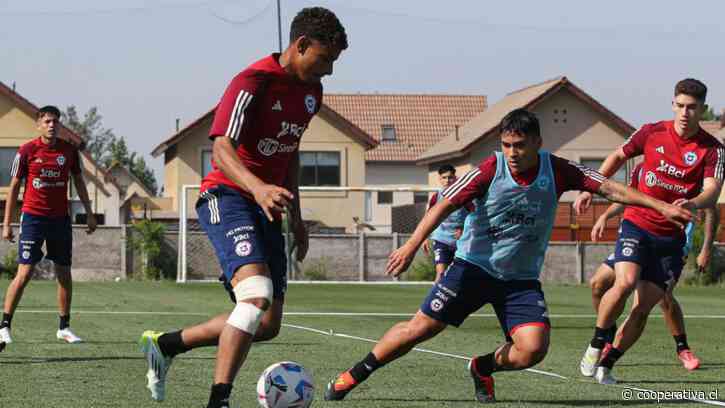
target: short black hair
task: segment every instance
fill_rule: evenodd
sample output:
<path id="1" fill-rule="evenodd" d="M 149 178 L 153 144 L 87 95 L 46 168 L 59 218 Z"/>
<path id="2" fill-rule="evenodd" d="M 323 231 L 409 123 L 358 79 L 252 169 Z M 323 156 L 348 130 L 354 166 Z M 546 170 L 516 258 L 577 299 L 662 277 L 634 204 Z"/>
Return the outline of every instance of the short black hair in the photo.
<path id="1" fill-rule="evenodd" d="M 508 133 L 515 133 L 520 135 L 531 136 L 538 138 L 541 138 L 540 127 L 538 119 L 535 114 L 523 108 L 519 108 L 508 113 L 501 121 L 499 125 L 501 134 Z"/>
<path id="2" fill-rule="evenodd" d="M 455 176 L 456 170 L 451 164 L 445 164 L 441 166 L 440 166 L 438 170 L 438 174 L 441 175 L 447 172 L 452 172 Z"/>
<path id="3" fill-rule="evenodd" d="M 705 102 L 707 94 L 707 89 L 706 85 L 702 82 L 696 79 L 691 78 L 687 78 L 680 81 L 676 84 L 674 92 L 675 97 L 681 94 L 689 95 L 701 102 Z"/>
<path id="4" fill-rule="evenodd" d="M 54 115 L 59 118 L 61 117 L 61 113 L 59 109 L 55 106 L 51 105 L 46 105 L 39 109 L 36 116 L 36 120 L 42 118 L 45 114 L 50 114 Z"/>
<path id="5" fill-rule="evenodd" d="M 303 9 L 296 15 L 291 24 L 290 31 L 290 43 L 303 36 L 316 40 L 327 46 L 334 46 L 342 50 L 347 49 L 348 45 L 347 36 L 344 28 L 334 13 L 326 8 L 320 7 L 311 7 Z"/>

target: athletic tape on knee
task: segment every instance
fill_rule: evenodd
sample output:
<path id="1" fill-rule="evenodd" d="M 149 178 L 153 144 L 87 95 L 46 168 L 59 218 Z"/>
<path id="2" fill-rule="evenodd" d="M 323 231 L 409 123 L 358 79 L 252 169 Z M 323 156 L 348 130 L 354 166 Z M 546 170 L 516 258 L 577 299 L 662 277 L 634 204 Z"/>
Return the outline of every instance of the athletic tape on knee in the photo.
<path id="1" fill-rule="evenodd" d="M 253 276 L 243 280 L 236 285 L 233 290 L 237 303 L 226 323 L 249 334 L 254 335 L 258 327 L 264 311 L 251 303 L 244 302 L 244 300 L 262 298 L 271 302 L 273 294 L 273 286 L 272 282 L 269 278 L 262 276 Z"/>

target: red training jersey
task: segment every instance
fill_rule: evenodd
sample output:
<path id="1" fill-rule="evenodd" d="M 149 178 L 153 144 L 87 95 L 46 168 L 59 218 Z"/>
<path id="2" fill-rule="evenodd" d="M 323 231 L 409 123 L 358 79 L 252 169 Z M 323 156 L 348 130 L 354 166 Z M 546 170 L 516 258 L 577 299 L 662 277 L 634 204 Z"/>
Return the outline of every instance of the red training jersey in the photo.
<path id="1" fill-rule="evenodd" d="M 692 199 L 700 193 L 705 178 L 713 177 L 722 181 L 725 168 L 725 149 L 715 138 L 701 129 L 696 135 L 688 139 L 684 139 L 675 132 L 673 121 L 664 121 L 645 125 L 632 135 L 621 148 L 628 158 L 644 155 L 638 190 L 650 196 L 669 203 L 681 198 Z M 670 222 L 656 210 L 644 207 L 627 206 L 622 217 L 645 230 L 659 236 L 671 236 L 683 233 L 676 225 Z"/>
<path id="2" fill-rule="evenodd" d="M 47 145 L 39 137 L 20 146 L 11 166 L 11 176 L 26 180 L 23 201 L 22 212 L 40 216 L 55 217 L 68 216 L 68 188 L 69 174 L 80 174 L 80 160 L 77 147 L 57 137 L 53 145 Z"/>
<path id="3" fill-rule="evenodd" d="M 279 54 L 273 54 L 249 66 L 233 78 L 217 106 L 209 137 L 213 139 L 220 136 L 231 138 L 236 148 L 236 152 L 243 165 L 265 183 L 281 186 L 285 184 L 290 163 L 297 154 L 301 137 L 313 116 L 319 111 L 322 103 L 322 84 L 309 84 L 301 82 L 285 71 L 278 63 Z M 212 159 L 213 170 L 202 181 L 201 192 L 221 184 L 236 190 L 246 197 L 253 199 L 252 195 L 228 179 Z"/>
<path id="4" fill-rule="evenodd" d="M 483 161 L 475 168 L 454 183 L 443 192 L 443 196 L 447 198 L 456 206 L 466 205 L 476 198 L 481 198 L 486 196 L 488 189 L 496 174 L 497 162 L 496 156 L 492 155 Z M 596 193 L 605 179 L 601 174 L 580 164 L 550 154 L 551 164 L 555 179 L 554 185 L 557 197 L 561 197 L 564 192 L 572 190 L 581 190 Z M 540 166 L 535 166 L 526 172 L 516 175 L 512 174 L 515 182 L 522 186 L 528 186 L 536 180 Z"/>

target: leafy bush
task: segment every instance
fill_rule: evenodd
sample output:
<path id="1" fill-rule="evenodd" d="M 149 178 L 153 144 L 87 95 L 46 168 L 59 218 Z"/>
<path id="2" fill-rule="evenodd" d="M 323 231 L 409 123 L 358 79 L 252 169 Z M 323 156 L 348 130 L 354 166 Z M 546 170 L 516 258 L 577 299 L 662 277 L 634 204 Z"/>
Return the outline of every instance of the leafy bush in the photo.
<path id="1" fill-rule="evenodd" d="M 133 233 L 131 241 L 133 248 L 141 253 L 141 279 L 158 280 L 161 276 L 162 268 L 168 259 L 164 260 L 162 256 L 162 250 L 164 239 L 164 233 L 166 228 L 163 223 L 146 220 L 142 220 L 133 224 Z"/>
<path id="2" fill-rule="evenodd" d="M 325 256 L 312 260 L 303 264 L 302 276 L 304 280 L 323 281 L 328 279 L 329 265 L 331 261 L 329 257 L 324 257 Z"/>
<path id="3" fill-rule="evenodd" d="M 4 272 L 8 274 L 9 279 L 13 279 L 17 272 L 18 264 L 17 259 L 18 253 L 16 248 L 11 248 L 2 258 L 0 261 L 0 276 Z"/>
<path id="4" fill-rule="evenodd" d="M 408 281 L 434 281 L 436 276 L 435 266 L 433 262 L 434 258 L 431 250 L 429 254 L 417 257 L 413 262 L 409 269 L 405 274 Z"/>

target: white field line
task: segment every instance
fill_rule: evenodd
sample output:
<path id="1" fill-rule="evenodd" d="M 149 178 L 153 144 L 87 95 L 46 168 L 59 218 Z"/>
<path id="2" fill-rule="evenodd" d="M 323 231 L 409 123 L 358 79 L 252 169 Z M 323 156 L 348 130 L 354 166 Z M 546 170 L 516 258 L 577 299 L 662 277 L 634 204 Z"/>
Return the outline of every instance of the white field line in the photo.
<path id="1" fill-rule="evenodd" d="M 411 317 L 415 314 L 409 313 L 358 312 L 284 312 L 285 316 L 329 317 Z M 71 314 L 114 315 L 147 315 L 170 316 L 211 316 L 212 313 L 188 312 L 164 312 L 160 311 L 156 312 L 146 311 L 99 311 L 73 310 Z M 549 318 L 595 318 L 596 314 L 550 314 Z M 25 309 L 18 309 L 16 313 L 57 314 L 57 310 Z M 685 315 L 685 319 L 725 319 L 725 315 Z M 483 318 L 495 318 L 496 314 L 487 314 L 473 314 L 468 317 Z M 662 318 L 661 313 L 648 316 L 652 318 Z"/>
<path id="2" fill-rule="evenodd" d="M 304 326 L 283 323 L 282 326 L 311 332 L 327 336 L 337 337 L 377 344 L 377 340 L 340 333 L 335 332 L 331 329 L 327 331 Z M 524 370 L 532 373 L 546 376 L 568 381 L 571 380 L 584 383 L 595 384 L 593 382 L 581 379 L 571 378 L 551 372 L 529 368 Z M 469 361 L 469 357 L 449 353 L 430 350 L 417 347 L 412 350 L 419 352 Z M 705 400 L 694 398 L 685 398 L 686 400 L 706 404 L 725 407 L 725 402 L 714 400 Z M 657 391 L 641 388 L 616 384 L 612 384 L 613 387 L 624 389 L 630 389 L 650 393 L 657 394 Z M 662 400 L 663 403 L 677 401 L 668 401 Z M 658 400 L 648 400 L 655 403 Z M 647 400 L 642 400 L 644 404 Z"/>

